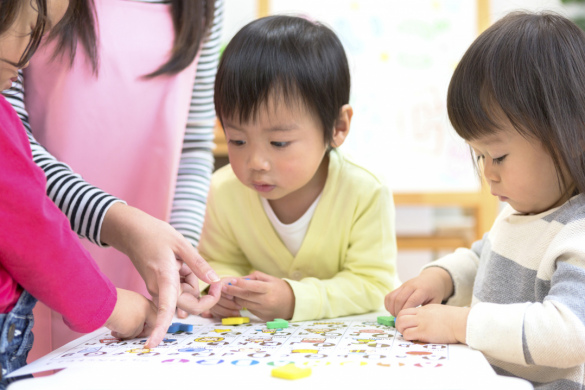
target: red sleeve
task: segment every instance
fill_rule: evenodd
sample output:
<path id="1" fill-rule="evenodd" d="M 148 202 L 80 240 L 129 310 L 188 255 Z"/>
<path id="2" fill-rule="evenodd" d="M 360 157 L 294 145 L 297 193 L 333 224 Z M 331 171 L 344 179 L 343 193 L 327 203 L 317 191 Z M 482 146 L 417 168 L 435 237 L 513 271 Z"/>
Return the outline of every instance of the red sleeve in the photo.
<path id="1" fill-rule="evenodd" d="M 80 332 L 89 332 L 103 326 L 113 311 L 117 297 L 115 288 L 98 267 L 70 227 L 69 221 L 45 193 L 45 177 L 41 169 L 34 164 L 23 126 L 10 105 L 1 97 L 0 102 L 0 165 L 2 171 L 0 175 L 0 263 L 4 269 L 15 281 L 36 298 L 62 315 L 66 324 L 73 330 Z"/>

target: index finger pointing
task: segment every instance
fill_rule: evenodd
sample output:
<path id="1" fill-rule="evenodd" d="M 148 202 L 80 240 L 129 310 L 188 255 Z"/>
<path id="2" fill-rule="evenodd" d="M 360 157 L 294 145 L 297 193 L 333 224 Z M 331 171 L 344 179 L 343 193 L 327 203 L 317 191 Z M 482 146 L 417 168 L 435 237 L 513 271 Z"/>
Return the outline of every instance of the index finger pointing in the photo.
<path id="1" fill-rule="evenodd" d="M 161 275 L 159 279 L 159 291 L 157 316 L 155 326 L 150 337 L 145 345 L 146 348 L 153 348 L 159 345 L 163 340 L 172 321 L 176 306 L 178 294 L 178 288 L 174 282 L 178 283 L 178 278 L 170 278 L 166 275 Z"/>

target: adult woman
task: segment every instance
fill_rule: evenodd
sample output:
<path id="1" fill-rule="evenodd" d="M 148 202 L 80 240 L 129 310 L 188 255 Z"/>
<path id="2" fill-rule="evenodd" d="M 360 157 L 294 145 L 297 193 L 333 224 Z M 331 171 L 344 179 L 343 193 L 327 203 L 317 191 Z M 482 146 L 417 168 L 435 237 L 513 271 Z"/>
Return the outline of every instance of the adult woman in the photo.
<path id="1" fill-rule="evenodd" d="M 211 153 L 214 117 L 211 92 L 219 50 L 219 31 L 223 8 L 221 0 L 172 0 L 165 2 L 154 0 L 95 0 L 96 29 L 89 16 L 78 31 L 59 31 L 59 37 L 41 48 L 20 82 L 7 94 L 28 129 L 35 161 L 47 173 L 47 193 L 68 217 L 75 231 L 99 246 L 85 245 L 106 275 L 119 287 L 144 292 L 143 277 L 149 291 L 159 303 L 158 331 L 163 335 L 178 298 L 178 307 L 193 313 L 201 311 L 208 302 L 187 294 L 180 295 L 179 271 L 187 283 L 196 284 L 197 279 L 190 269 L 203 279 L 215 280 L 214 274 L 193 248 L 198 239 L 213 159 Z M 52 343 L 36 343 L 40 347 L 30 353 L 30 360 L 76 337 L 61 327 L 60 319 L 52 324 Z M 177 230 L 162 221 L 170 221 Z M 136 269 L 127 260 L 129 256 Z"/>

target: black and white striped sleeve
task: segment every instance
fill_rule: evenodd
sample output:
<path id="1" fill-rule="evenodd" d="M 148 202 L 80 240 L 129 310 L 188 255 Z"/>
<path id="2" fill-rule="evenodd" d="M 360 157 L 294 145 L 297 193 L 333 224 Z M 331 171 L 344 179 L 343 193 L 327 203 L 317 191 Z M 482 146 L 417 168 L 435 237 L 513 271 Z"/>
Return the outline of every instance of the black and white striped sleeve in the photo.
<path id="1" fill-rule="evenodd" d="M 216 0 L 215 16 L 212 28 L 202 48 L 197 68 L 181 157 L 172 208 L 170 222 L 173 227 L 187 238 L 195 247 L 198 243 L 203 223 L 207 196 L 214 164 L 213 158 L 215 114 L 213 98 L 214 84 L 220 53 L 220 38 L 223 21 L 223 0 Z"/>
<path id="2" fill-rule="evenodd" d="M 14 82 L 12 88 L 2 92 L 5 97 L 17 112 L 26 130 L 30 144 L 34 162 L 44 171 L 47 181 L 46 193 L 68 218 L 72 228 L 79 236 L 83 237 L 100 246 L 108 246 L 100 242 L 101 228 L 104 216 L 111 205 L 122 201 L 84 181 L 79 174 L 74 173 L 69 166 L 59 161 L 53 156 L 41 145 L 35 139 L 32 133 L 24 101 L 23 75 L 20 70 L 18 81 Z"/>

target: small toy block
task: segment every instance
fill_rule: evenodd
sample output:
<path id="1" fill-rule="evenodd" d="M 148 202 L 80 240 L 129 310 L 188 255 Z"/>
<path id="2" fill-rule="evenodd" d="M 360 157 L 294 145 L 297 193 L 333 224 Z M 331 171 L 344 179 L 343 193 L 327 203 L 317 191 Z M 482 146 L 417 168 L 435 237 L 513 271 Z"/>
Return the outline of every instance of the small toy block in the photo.
<path id="1" fill-rule="evenodd" d="M 170 327 L 168 328 L 167 333 L 174 333 L 180 330 L 180 323 L 172 323 Z"/>
<path id="2" fill-rule="evenodd" d="M 225 325 L 237 325 L 247 323 L 249 323 L 249 318 L 247 317 L 228 317 L 222 319 L 222 324 Z"/>
<path id="3" fill-rule="evenodd" d="M 143 348 L 135 348 L 137 349 L 132 349 L 125 352 L 134 353 L 149 353 L 154 350 L 153 349 Z"/>
<path id="4" fill-rule="evenodd" d="M 272 376 L 275 377 L 292 380 L 306 377 L 310 376 L 312 372 L 311 368 L 300 368 L 293 364 L 288 364 L 282 367 L 274 368 L 271 372 Z"/>
<path id="5" fill-rule="evenodd" d="M 277 318 L 273 321 L 267 322 L 266 324 L 268 329 L 277 329 L 288 328 L 289 325 L 287 320 Z"/>
<path id="6" fill-rule="evenodd" d="M 193 330 L 193 325 L 189 324 L 186 324 L 180 323 L 179 328 L 180 331 L 188 332 L 192 332 Z"/>
<path id="7" fill-rule="evenodd" d="M 389 326 L 391 327 L 395 327 L 395 317 L 391 316 L 378 316 L 377 319 L 377 323 L 383 325 Z"/>

